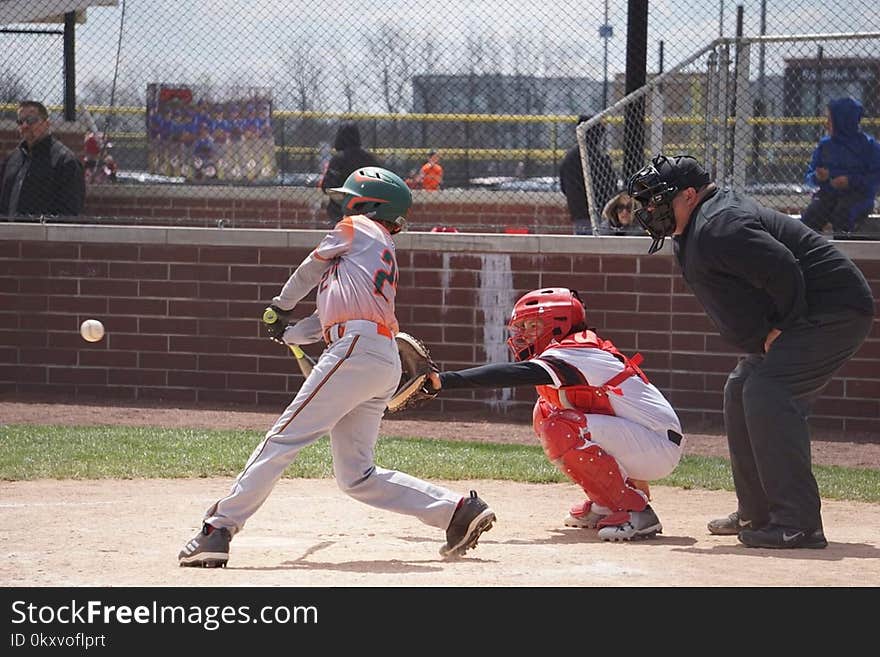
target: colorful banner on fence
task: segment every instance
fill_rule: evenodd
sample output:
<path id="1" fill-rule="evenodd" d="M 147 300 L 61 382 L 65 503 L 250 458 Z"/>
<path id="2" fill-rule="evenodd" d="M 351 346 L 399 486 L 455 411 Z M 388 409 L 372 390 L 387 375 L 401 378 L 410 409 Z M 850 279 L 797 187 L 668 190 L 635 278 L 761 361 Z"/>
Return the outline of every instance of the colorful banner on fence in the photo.
<path id="1" fill-rule="evenodd" d="M 272 107 L 270 91 L 254 90 L 219 93 L 215 91 L 200 93 L 195 88 L 169 85 L 149 84 L 147 90 L 148 165 L 150 173 L 173 177 L 182 177 L 189 182 L 275 182 L 278 174 L 271 118 Z"/>

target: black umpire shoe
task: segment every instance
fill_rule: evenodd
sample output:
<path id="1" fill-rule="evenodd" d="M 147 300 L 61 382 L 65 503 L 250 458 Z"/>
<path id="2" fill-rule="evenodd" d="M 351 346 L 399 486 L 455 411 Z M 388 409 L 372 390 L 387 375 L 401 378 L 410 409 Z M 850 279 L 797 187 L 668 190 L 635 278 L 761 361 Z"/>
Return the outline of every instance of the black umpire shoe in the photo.
<path id="1" fill-rule="evenodd" d="M 452 517 L 446 533 L 447 542 L 440 550 L 440 554 L 445 557 L 454 557 L 463 555 L 468 549 L 476 547 L 480 535 L 491 528 L 496 519 L 495 514 L 487 504 L 477 496 L 476 491 L 471 490 L 469 496 L 464 498 Z"/>
<path id="2" fill-rule="evenodd" d="M 231 534 L 227 528 L 215 528 L 205 523 L 197 535 L 188 541 L 178 555 L 179 565 L 183 567 L 203 567 L 208 568 L 225 567 L 229 557 L 229 545 L 231 541 Z"/>
<path id="3" fill-rule="evenodd" d="M 800 529 L 771 524 L 759 529 L 743 529 L 738 536 L 739 541 L 748 547 L 757 547 L 777 549 L 806 548 L 813 549 L 824 549 L 828 544 L 822 530 Z"/>

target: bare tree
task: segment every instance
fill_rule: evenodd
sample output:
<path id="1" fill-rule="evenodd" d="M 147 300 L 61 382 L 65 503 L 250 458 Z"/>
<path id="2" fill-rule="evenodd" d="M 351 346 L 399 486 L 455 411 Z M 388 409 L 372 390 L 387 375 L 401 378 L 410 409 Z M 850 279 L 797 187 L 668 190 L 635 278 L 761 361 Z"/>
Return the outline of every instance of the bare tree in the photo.
<path id="1" fill-rule="evenodd" d="M 419 47 L 414 50 L 413 60 L 415 61 L 417 72 L 421 74 L 432 74 L 436 72 L 437 66 L 436 66 L 440 51 L 438 45 L 437 37 L 430 33 L 419 40 Z"/>
<path id="2" fill-rule="evenodd" d="M 0 103 L 9 103 L 18 102 L 27 98 L 30 93 L 30 89 L 19 75 L 10 71 L 0 71 Z"/>
<path id="3" fill-rule="evenodd" d="M 472 33 L 467 34 L 465 42 L 465 65 L 467 69 L 467 85 L 464 106 L 469 114 L 480 113 L 498 114 L 500 110 L 502 99 L 495 83 L 501 83 L 498 76 L 500 56 L 500 49 L 496 34 Z M 506 131 L 506 127 L 502 128 L 497 122 L 482 126 L 466 120 L 463 124 L 464 134 L 464 142 L 467 148 L 495 146 L 500 143 L 499 139 Z M 464 177 L 469 180 L 475 173 L 496 175 L 498 164 L 496 160 L 486 165 L 480 163 L 474 164 L 467 156 L 464 161 Z"/>
<path id="4" fill-rule="evenodd" d="M 501 72 L 501 48 L 499 36 L 495 33 L 471 32 L 465 38 L 465 59 L 468 73 L 472 75 L 483 75 Z"/>
<path id="5" fill-rule="evenodd" d="M 540 58 L 541 62 L 540 67 L 541 73 L 546 77 L 558 77 L 567 75 L 572 63 L 572 57 L 566 44 L 553 42 L 549 44 L 546 38 L 542 36 L 541 39 Z"/>
<path id="6" fill-rule="evenodd" d="M 436 112 L 445 91 L 439 77 L 434 75 L 437 69 L 438 47 L 437 40 L 432 33 L 420 40 L 420 45 L 413 56 L 416 63 L 416 74 L 412 77 L 412 93 L 419 96 L 423 113 L 432 113 Z M 431 121 L 420 121 L 422 147 L 429 146 L 431 130 Z M 414 96 L 413 105 L 417 104 Z"/>
<path id="7" fill-rule="evenodd" d="M 385 110 L 389 113 L 404 112 L 407 106 L 407 91 L 410 85 L 412 76 L 412 61 L 410 41 L 401 29 L 389 23 L 384 23 L 379 26 L 376 38 L 370 42 L 369 49 L 373 67 L 379 71 L 379 91 Z"/>
<path id="8" fill-rule="evenodd" d="M 212 102 L 220 101 L 222 97 L 220 90 L 223 85 L 209 72 L 204 71 L 197 75 L 193 86 L 198 96 Z M 156 78 L 161 80 L 163 78 Z"/>
<path id="9" fill-rule="evenodd" d="M 356 102 L 356 90 L 358 86 L 358 80 L 355 79 L 352 73 L 353 69 L 348 52 L 344 50 L 342 50 L 334 56 L 335 67 L 334 76 L 330 81 L 339 83 L 340 90 L 343 95 L 345 106 L 345 111 L 350 113 L 354 111 L 354 107 Z"/>
<path id="10" fill-rule="evenodd" d="M 321 82 L 323 69 L 319 62 L 315 61 L 314 50 L 310 45 L 305 43 L 298 43 L 287 50 L 280 56 L 284 68 L 292 81 L 293 89 L 293 104 L 295 109 L 301 111 L 310 111 L 322 106 Z"/>
<path id="11" fill-rule="evenodd" d="M 92 78 L 85 82 L 79 94 L 79 101 L 85 105 L 110 106 L 111 104 L 116 107 L 128 106 L 141 107 L 144 103 L 144 91 L 130 83 L 117 83 L 114 91 L 111 79 Z"/>
<path id="12" fill-rule="evenodd" d="M 109 132 L 117 130 L 136 130 L 143 126 L 143 116 L 129 112 L 120 112 L 119 108 L 143 108 L 145 104 L 145 89 L 140 89 L 140 84 L 129 81 L 118 81 L 114 91 L 112 79 L 92 78 L 84 83 L 79 92 L 79 104 L 87 113 L 86 120 L 92 123 L 91 129 L 102 132 Z"/>

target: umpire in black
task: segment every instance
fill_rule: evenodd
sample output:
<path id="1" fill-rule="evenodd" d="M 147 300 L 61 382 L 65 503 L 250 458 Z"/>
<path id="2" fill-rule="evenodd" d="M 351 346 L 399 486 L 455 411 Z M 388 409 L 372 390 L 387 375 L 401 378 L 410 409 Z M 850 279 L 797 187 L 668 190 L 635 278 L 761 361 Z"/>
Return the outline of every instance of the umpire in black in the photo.
<path id="1" fill-rule="evenodd" d="M 730 516 L 709 522 L 712 534 L 736 534 L 745 546 L 772 548 L 825 548 L 827 544 L 822 525 L 818 487 L 812 473 L 808 416 L 811 405 L 841 366 L 856 353 L 871 330 L 875 310 L 871 290 L 861 271 L 834 244 L 796 220 L 727 189 L 718 189 L 698 162 L 690 156 L 667 157 L 661 154 L 629 180 L 628 192 L 642 204 L 635 217 L 654 239 L 649 254 L 658 250 L 666 236 L 672 236 L 674 253 L 684 278 L 723 337 L 746 354 L 728 378 L 724 390 L 724 418 L 739 509 Z"/>

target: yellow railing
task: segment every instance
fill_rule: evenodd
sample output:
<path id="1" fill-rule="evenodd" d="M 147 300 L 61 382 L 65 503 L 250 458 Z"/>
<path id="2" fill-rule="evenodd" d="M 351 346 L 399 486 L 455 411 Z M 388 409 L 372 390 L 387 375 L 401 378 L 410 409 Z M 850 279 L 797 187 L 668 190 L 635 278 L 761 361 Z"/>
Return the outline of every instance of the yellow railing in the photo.
<path id="1" fill-rule="evenodd" d="M 556 124 L 567 123 L 576 124 L 578 117 L 574 115 L 505 115 L 483 114 L 430 114 L 420 113 L 400 114 L 275 110 L 272 117 L 276 120 L 322 120 L 327 121 L 350 120 L 373 121 L 501 123 L 550 123 L 552 132 L 548 139 L 554 146 L 557 139 Z M 511 161 L 526 160 L 552 162 L 563 158 L 568 147 L 503 149 L 446 147 L 439 145 L 445 159 L 502 160 Z M 806 117 L 751 117 L 747 122 L 753 126 L 824 126 L 825 116 Z M 765 142 L 761 144 L 762 150 L 772 149 L 778 153 L 798 153 L 790 156 L 780 155 L 775 159 L 782 163 L 790 157 L 792 162 L 802 162 L 803 154 L 815 147 L 815 142 Z M 87 105 L 83 107 L 94 115 L 111 113 L 119 115 L 145 115 L 145 107 L 125 106 Z M 420 158 L 427 156 L 428 148 L 400 147 L 378 147 L 371 150 L 384 157 L 393 156 Z M 276 151 L 295 158 L 312 157 L 319 153 L 318 146 L 277 145 Z M 146 141 L 146 133 L 142 131 L 113 131 L 111 137 L 113 141 L 137 144 Z M 700 126 L 704 120 L 701 116 L 665 116 L 662 123 L 669 126 Z M 696 152 L 705 147 L 703 142 L 665 143 L 666 149 Z M 880 127 L 880 117 L 868 117 L 861 121 L 862 127 L 873 128 Z M 604 121 L 610 126 L 623 125 L 623 115 L 611 115 Z M 0 104 L 0 111 L 14 112 L 18 105 L 14 103 Z M 609 155 L 616 159 L 622 159 L 622 151 L 612 150 Z M 50 111 L 57 112 L 63 110 L 60 105 L 49 106 Z M 645 117 L 645 125 L 652 125 L 651 117 Z M 727 121 L 729 126 L 735 125 L 735 119 L 731 118 Z"/>
<path id="2" fill-rule="evenodd" d="M 273 110 L 272 118 L 291 120 L 299 119 L 328 120 L 398 121 L 457 122 L 522 123 L 576 123 L 578 115 L 536 115 L 441 113 L 369 113 Z M 824 126 L 825 116 L 777 117 L 752 117 L 747 120 L 752 125 L 805 125 Z M 93 114 L 111 113 L 129 115 L 145 114 L 145 107 L 125 106 L 87 105 L 82 108 Z M 675 125 L 700 125 L 704 120 L 702 116 L 693 114 L 684 116 L 666 116 L 663 120 L 664 124 Z M 860 123 L 864 126 L 880 126 L 880 117 L 864 117 Z M 621 124 L 625 121 L 623 115 L 612 115 L 605 120 L 609 124 Z M 14 103 L 0 104 L 0 111 L 15 111 L 18 105 Z M 50 111 L 59 112 L 64 109 L 59 105 L 47 106 Z M 646 115 L 645 124 L 652 124 L 652 119 Z M 731 118 L 727 121 L 732 125 L 736 119 Z"/>

